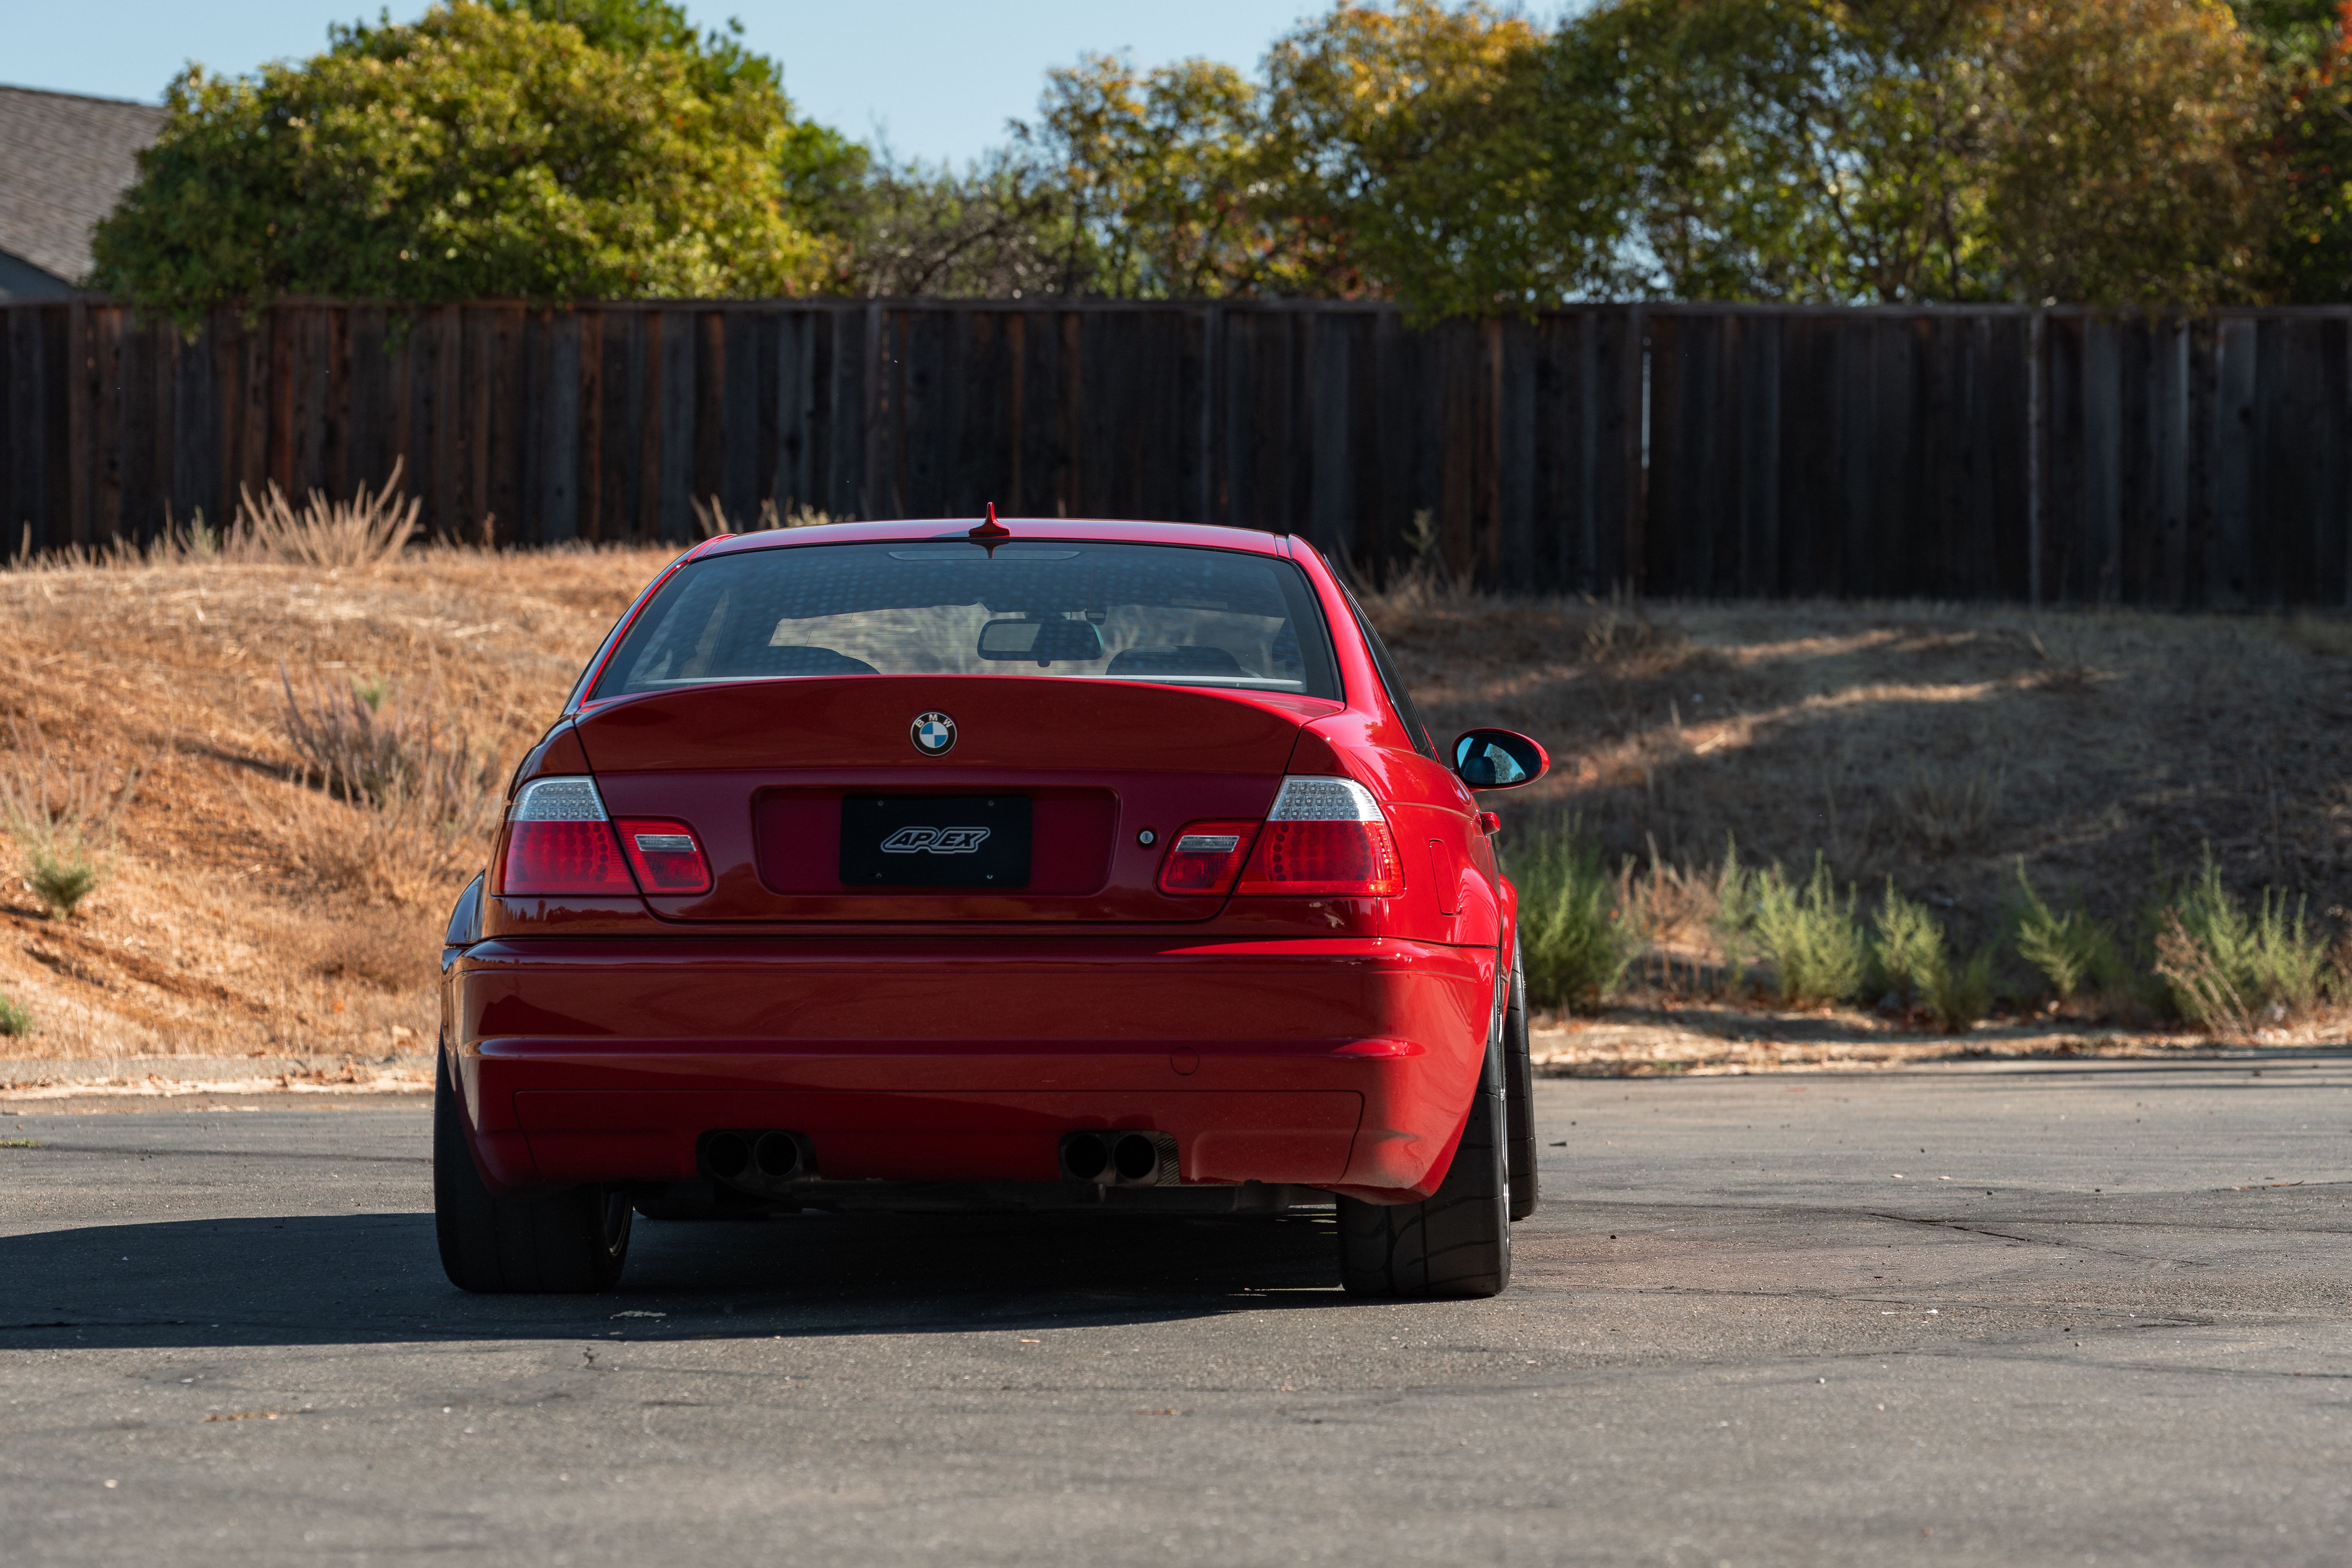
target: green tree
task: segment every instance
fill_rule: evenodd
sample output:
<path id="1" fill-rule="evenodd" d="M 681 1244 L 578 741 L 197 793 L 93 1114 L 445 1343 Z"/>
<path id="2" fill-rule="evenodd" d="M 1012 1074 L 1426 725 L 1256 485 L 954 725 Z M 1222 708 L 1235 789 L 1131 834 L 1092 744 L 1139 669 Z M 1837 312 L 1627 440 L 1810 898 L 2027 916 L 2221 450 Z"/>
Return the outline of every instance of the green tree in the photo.
<path id="1" fill-rule="evenodd" d="M 1885 302 L 2051 297 L 2088 303 L 2190 303 L 2258 294 L 2268 189 L 2262 150 L 2265 98 L 2256 54 L 2220 0 L 1612 0 L 1563 25 L 1549 45 L 1549 140 L 1563 161 L 1586 149 L 1614 209 L 1595 236 L 1618 243 L 1616 286 L 1675 297 Z"/>
<path id="2" fill-rule="evenodd" d="M 1036 124 L 1016 126 L 1016 143 L 1043 184 L 1059 195 L 1065 272 L 1087 291 L 1122 297 L 1213 296 L 1263 289 L 1282 277 L 1281 237 L 1268 232 L 1255 190 L 1258 95 L 1244 76 L 1230 66 L 1192 58 L 1142 73 L 1119 56 L 1097 55 L 1050 72 Z"/>
<path id="3" fill-rule="evenodd" d="M 2276 154 L 2280 212 L 2272 237 L 2272 274 L 2280 297 L 2296 302 L 2352 301 L 2352 0 L 2243 0 L 2239 8 L 2241 23 L 2262 46 L 2278 117 Z"/>
<path id="4" fill-rule="evenodd" d="M 1275 44 L 1265 60 L 1265 198 L 1297 231 L 1292 268 L 1307 292 L 1400 297 L 1423 315 L 1544 303 L 1588 280 L 1612 237 L 1605 217 L 1596 222 L 1581 150 L 1538 136 L 1535 113 L 1545 85 L 1538 49 L 1544 35 L 1526 19 L 1478 0 L 1451 9 L 1434 0 L 1400 0 L 1385 9 L 1343 3 L 1324 17 L 1304 24 Z"/>
<path id="5" fill-rule="evenodd" d="M 97 283 L 188 322 L 213 305 L 303 292 L 408 301 L 481 297 L 540 298 L 738 296 L 800 291 L 825 276 L 829 246 L 791 218 L 782 161 L 792 138 L 789 110 L 770 72 L 744 66 L 712 97 L 697 87 L 715 80 L 709 54 L 651 41 L 635 54 L 594 47 L 575 25 L 458 0 L 434 7 L 415 24 L 336 28 L 329 50 L 299 65 L 269 65 L 254 79 L 221 79 L 193 67 L 171 85 L 165 131 L 141 160 L 141 177 L 93 237 Z"/>
<path id="6" fill-rule="evenodd" d="M 1968 68 L 1969 47 L 1985 7 L 1969 0 L 1844 5 L 1832 0 L 1617 0 L 1564 26 L 1551 46 L 1553 142 L 1597 148 L 1621 209 L 1613 227 L 1629 243 L 1618 258 L 1618 283 L 1677 297 L 1841 301 L 1979 298 L 1999 289 L 1984 254 L 1974 163 L 1979 139 L 1981 74 Z"/>
<path id="7" fill-rule="evenodd" d="M 1992 103 L 1987 189 L 1988 225 L 2016 291 L 2025 298 L 2101 304 L 2191 305 L 2262 297 L 2277 211 L 2269 142 L 2273 106 L 2257 47 L 2221 0 L 2052 0 L 2003 5 L 1988 52 Z"/>

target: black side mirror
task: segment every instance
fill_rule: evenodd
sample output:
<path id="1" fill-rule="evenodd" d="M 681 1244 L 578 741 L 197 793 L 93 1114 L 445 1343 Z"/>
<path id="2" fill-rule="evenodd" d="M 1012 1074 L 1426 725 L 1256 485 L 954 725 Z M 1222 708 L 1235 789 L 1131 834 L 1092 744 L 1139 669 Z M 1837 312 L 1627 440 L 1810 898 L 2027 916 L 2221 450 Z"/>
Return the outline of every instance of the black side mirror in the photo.
<path id="1" fill-rule="evenodd" d="M 1533 783 L 1549 769 L 1549 755 L 1538 742 L 1516 732 L 1498 729 L 1477 729 L 1464 733 L 1454 743 L 1454 768 L 1470 788 L 1481 790 L 1509 788 Z"/>

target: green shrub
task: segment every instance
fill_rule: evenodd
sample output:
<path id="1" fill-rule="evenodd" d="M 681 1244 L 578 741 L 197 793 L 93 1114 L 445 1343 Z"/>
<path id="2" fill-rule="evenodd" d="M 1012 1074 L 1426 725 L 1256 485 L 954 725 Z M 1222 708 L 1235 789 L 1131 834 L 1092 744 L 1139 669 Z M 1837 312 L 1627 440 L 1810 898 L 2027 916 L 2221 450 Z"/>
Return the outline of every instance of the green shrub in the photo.
<path id="1" fill-rule="evenodd" d="M 1519 930 L 1530 1001 L 1545 1005 L 1590 1008 L 1616 985 L 1634 956 L 1635 940 L 1615 908 L 1614 889 L 1598 847 L 1583 841 L 1572 823 L 1532 831 L 1524 847 L 1512 852 L 1508 870 L 1519 893 Z"/>
<path id="2" fill-rule="evenodd" d="M 1725 987 L 1735 995 L 1744 993 L 1748 963 L 1754 954 L 1753 923 L 1757 875 L 1740 865 L 1735 839 L 1727 835 L 1726 851 L 1715 881 L 1716 908 L 1706 922 L 1722 963 Z"/>
<path id="3" fill-rule="evenodd" d="M 1830 1002 L 1847 998 L 1859 991 L 1866 975 L 1867 952 L 1864 935 L 1854 918 L 1854 897 L 1850 889 L 1842 901 L 1822 857 L 1817 856 L 1812 876 L 1801 886 L 1790 883 L 1777 865 L 1753 878 L 1750 924 L 1756 939 L 1775 967 L 1781 999 L 1790 1003 Z"/>
<path id="4" fill-rule="evenodd" d="M 1997 954 L 1996 945 L 1990 942 L 1979 948 L 1965 963 L 1955 966 L 1947 960 L 1931 978 L 1925 998 L 1939 1026 L 1953 1032 L 1963 1031 L 1984 1018 L 1991 1007 L 1993 969 Z"/>
<path id="5" fill-rule="evenodd" d="M 0 820 L 17 845 L 24 880 L 53 917 L 68 917 L 110 875 L 118 817 L 136 789 L 142 771 L 134 766 L 110 785 L 105 762 L 77 765 L 58 762 L 37 731 L 28 735 L 19 728 L 13 731 L 14 751 L 0 761 Z"/>
<path id="6" fill-rule="evenodd" d="M 24 878 L 44 907 L 56 918 L 71 917 L 83 901 L 105 881 L 111 868 L 110 858 L 76 828 L 59 824 L 32 834 L 22 827 Z"/>
<path id="7" fill-rule="evenodd" d="M 1872 957 L 1874 964 L 1873 990 L 1882 986 L 1895 993 L 1906 1006 L 1926 1005 L 1932 988 L 1945 976 L 1948 968 L 1942 929 L 1922 903 L 1904 898 L 1895 888 L 1891 876 L 1873 922 Z"/>
<path id="8" fill-rule="evenodd" d="M 2021 899 L 2015 916 L 2017 951 L 2021 958 L 2044 977 L 2060 1001 L 2067 1001 L 2086 983 L 2102 990 L 2120 984 L 2126 973 L 2109 930 L 2078 905 L 2063 915 L 2053 912 L 2029 880 L 2021 857 L 2016 866 Z"/>
<path id="9" fill-rule="evenodd" d="M 2266 887 L 2253 915 L 2223 885 L 2208 847 L 2200 873 L 2172 887 L 2154 911 L 2155 973 L 2164 984 L 2167 1001 L 2184 1021 L 2224 1032 L 2245 1033 L 2258 1012 L 2305 1012 L 2343 980 L 2329 959 L 2326 941 L 2307 929 L 2305 900 L 2290 900 L 2286 890 Z"/>
<path id="10" fill-rule="evenodd" d="M 30 1012 L 17 1002 L 5 996 L 0 996 L 0 1037 L 28 1037 L 36 1031 Z"/>
<path id="11" fill-rule="evenodd" d="M 1958 1032 L 1984 1018 L 1990 1007 L 1995 948 L 1988 943 L 1963 963 L 1954 965 L 1948 952 L 1945 930 L 1922 903 L 1902 897 L 1890 878 L 1873 923 L 1871 955 L 1874 984 L 1893 990 L 1907 1006 L 1924 1006 L 1942 1027 Z"/>

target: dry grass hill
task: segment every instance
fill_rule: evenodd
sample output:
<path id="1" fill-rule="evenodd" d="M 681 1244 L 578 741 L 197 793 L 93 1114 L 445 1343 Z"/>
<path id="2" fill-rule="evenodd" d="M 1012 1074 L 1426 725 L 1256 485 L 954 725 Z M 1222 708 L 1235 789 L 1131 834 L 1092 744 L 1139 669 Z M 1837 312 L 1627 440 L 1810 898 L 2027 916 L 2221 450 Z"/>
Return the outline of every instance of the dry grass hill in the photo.
<path id="1" fill-rule="evenodd" d="M 2352 632 L 2336 621 L 2179 617 L 1926 605 L 1622 605 L 1486 599 L 1413 581 L 1373 597 L 1373 606 L 1438 728 L 1500 721 L 1538 735 L 1559 761 L 1550 781 L 1501 805 L 1517 837 L 1558 816 L 1632 870 L 1621 883 L 1654 952 L 1628 979 L 1617 1022 L 1656 1023 L 1708 961 L 1705 889 L 1728 835 L 1749 863 L 1828 861 L 1839 878 L 1874 889 L 1887 878 L 1938 912 L 1962 947 L 1997 932 L 2021 861 L 2041 889 L 2126 930 L 2162 873 L 2192 870 L 2208 844 L 2225 880 L 2251 899 L 2270 883 L 2306 896 L 2318 931 L 2352 898 Z M 68 919 L 48 913 L 19 864 L 0 883 L 0 991 L 34 1031 L 0 1044 L 0 1056 L 393 1054 L 429 1043 L 437 931 L 450 896 L 478 864 L 496 792 L 611 620 L 669 554 L 661 549 L 514 553 L 417 547 L 337 565 L 274 563 L 249 547 L 0 571 L 0 797 L 114 819 L 110 873 Z M 320 728 L 362 731 L 432 763 L 386 784 L 305 771 Z M 1863 1012 L 1776 1013 L 1722 992 L 1713 979 L 1716 1037 L 1890 1027 Z"/>

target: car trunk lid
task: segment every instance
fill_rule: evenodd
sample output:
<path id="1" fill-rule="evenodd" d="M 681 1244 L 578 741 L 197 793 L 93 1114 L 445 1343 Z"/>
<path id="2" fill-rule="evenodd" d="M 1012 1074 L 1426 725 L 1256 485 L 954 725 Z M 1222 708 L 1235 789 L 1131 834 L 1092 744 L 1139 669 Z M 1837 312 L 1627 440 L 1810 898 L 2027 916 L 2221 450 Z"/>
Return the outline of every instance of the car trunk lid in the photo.
<path id="1" fill-rule="evenodd" d="M 593 706 L 578 718 L 577 732 L 611 815 L 682 819 L 702 837 L 714 876 L 708 894 L 647 900 L 663 919 L 685 922 L 1188 921 L 1211 918 L 1223 900 L 1160 894 L 1154 878 L 1171 835 L 1192 820 L 1264 816 L 1305 723 L 1337 710 L 1334 702 L 1286 694 L 1106 680 L 987 676 L 865 676 L 734 681 L 635 696 Z M 947 730 L 953 739 L 931 755 L 917 743 L 918 724 L 934 747 Z"/>

